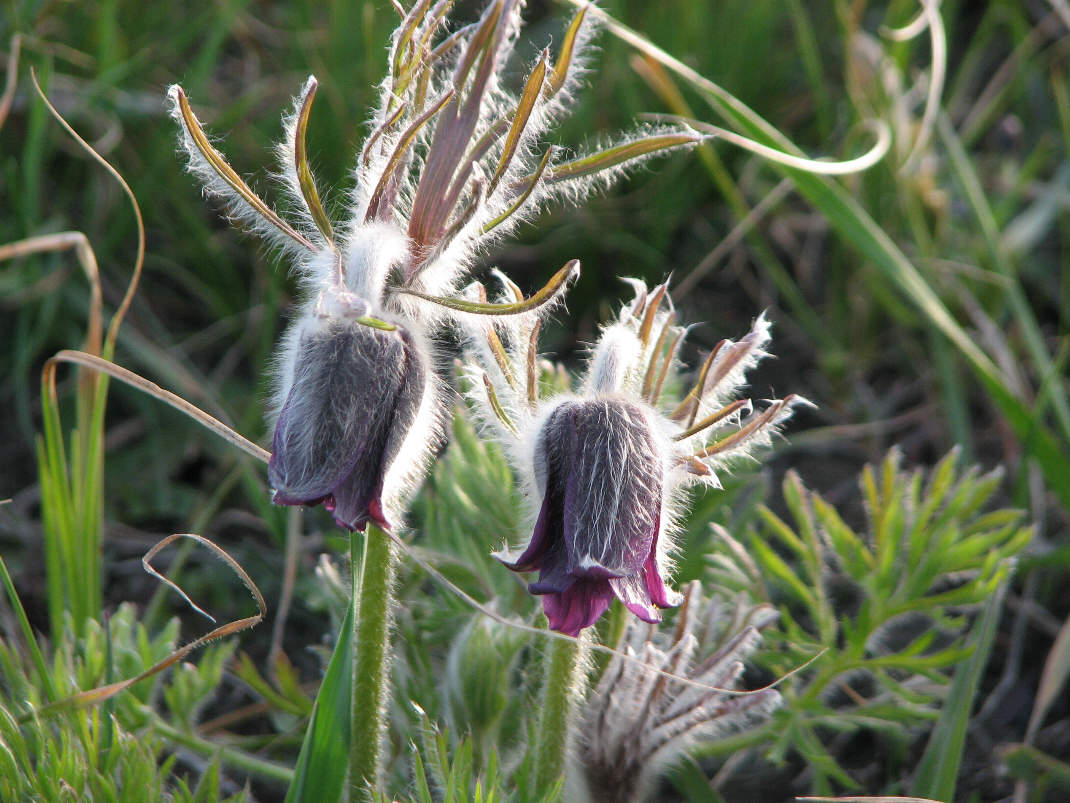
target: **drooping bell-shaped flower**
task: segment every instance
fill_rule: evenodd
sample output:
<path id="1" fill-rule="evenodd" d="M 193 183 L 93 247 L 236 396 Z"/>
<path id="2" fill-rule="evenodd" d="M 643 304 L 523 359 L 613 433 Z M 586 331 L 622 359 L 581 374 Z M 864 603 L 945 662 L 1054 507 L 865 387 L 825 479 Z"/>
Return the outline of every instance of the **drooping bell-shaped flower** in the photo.
<path id="1" fill-rule="evenodd" d="M 597 619 L 616 596 L 644 621 L 659 621 L 657 609 L 677 604 L 678 596 L 666 588 L 657 567 L 657 546 L 660 533 L 664 470 L 655 424 L 644 407 L 621 398 L 604 397 L 563 402 L 552 411 L 538 434 L 535 463 L 543 499 L 531 541 L 520 557 L 505 564 L 515 571 L 539 571 L 539 579 L 528 587 L 532 593 L 544 595 L 544 608 L 553 628 L 573 635 Z"/>
<path id="2" fill-rule="evenodd" d="M 362 530 L 368 520 L 383 528 L 389 528 L 382 502 L 384 477 L 417 417 L 429 374 L 421 351 L 403 328 L 367 319 L 325 317 L 308 320 L 299 333 L 293 380 L 276 422 L 268 475 L 276 503 L 313 505 L 323 502 L 341 526 Z"/>
<path id="3" fill-rule="evenodd" d="M 537 371 L 537 332 L 509 324 L 475 331 L 470 339 L 472 399 L 488 430 L 504 444 L 518 474 L 526 480 L 534 521 L 532 537 L 519 553 L 506 550 L 497 555 L 513 571 L 540 573 L 528 590 L 541 597 L 551 628 L 573 636 L 596 621 L 616 597 L 642 621 L 660 622 L 660 609 L 679 604 L 680 596 L 669 588 L 673 531 L 679 518 L 684 486 L 695 481 L 717 485 L 716 469 L 768 439 L 802 399 L 794 396 L 770 402 L 758 413 L 749 401 L 733 399 L 747 369 L 765 354 L 769 325 L 762 316 L 739 342 L 722 341 L 704 363 L 694 386 L 679 403 L 666 403 L 661 396 L 685 330 L 677 326 L 664 284 L 649 292 L 636 282 L 637 296 L 604 331 L 595 346 L 580 391 L 540 398 Z"/>
<path id="4" fill-rule="evenodd" d="M 416 0 L 403 16 L 390 41 L 388 69 L 368 135 L 355 161 L 345 220 L 337 228 L 322 203 L 306 154 L 306 131 L 317 82 L 311 77 L 285 121 L 286 139 L 278 148 L 281 182 L 298 217 L 288 222 L 251 189 L 207 138 L 181 87 L 173 86 L 169 94 L 190 169 L 236 220 L 269 240 L 291 263 L 307 293 L 276 359 L 274 456 L 269 473 L 276 503 L 328 505 L 340 523 L 354 529 L 369 520 L 384 525 L 400 512 L 400 501 L 421 474 L 446 410 L 427 345 L 436 326 L 463 316 L 519 314 L 532 321 L 557 298 L 576 268 L 571 262 L 541 292 L 497 305 L 461 297 L 460 288 L 489 246 L 552 200 L 577 201 L 642 159 L 701 141 L 703 136 L 683 126 L 642 129 L 601 150 L 570 158 L 544 141 L 555 121 L 565 116 L 585 66 L 592 24 L 585 8 L 572 19 L 553 58 L 546 49 L 529 66 L 517 93 L 502 85 L 521 27 L 522 0 L 491 0 L 473 23 L 448 27 L 452 0 Z"/>

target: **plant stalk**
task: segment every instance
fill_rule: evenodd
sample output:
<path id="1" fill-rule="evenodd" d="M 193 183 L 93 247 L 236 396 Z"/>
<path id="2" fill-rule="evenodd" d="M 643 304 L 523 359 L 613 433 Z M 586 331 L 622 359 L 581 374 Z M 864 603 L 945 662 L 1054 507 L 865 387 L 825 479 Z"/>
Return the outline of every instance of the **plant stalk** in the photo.
<path id="1" fill-rule="evenodd" d="M 377 788 L 382 770 L 382 742 L 386 726 L 390 664 L 389 636 L 393 613 L 393 585 L 397 561 L 397 552 L 389 537 L 369 522 L 365 536 L 361 540 L 355 532 L 351 538 L 351 561 L 353 576 L 354 652 L 352 692 L 349 784 L 351 802 L 370 800 L 372 792 Z"/>
<path id="2" fill-rule="evenodd" d="M 570 740 L 570 727 L 575 718 L 575 709 L 582 692 L 587 670 L 583 637 L 575 640 L 552 639 L 546 661 L 546 667 L 537 732 L 534 770 L 536 795 L 542 797 L 549 793 L 564 775 Z"/>
<path id="3" fill-rule="evenodd" d="M 239 770 L 280 783 L 292 783 L 294 773 L 290 768 L 254 756 L 237 749 L 202 738 L 190 732 L 181 730 L 172 726 L 147 707 L 143 707 L 142 712 L 148 715 L 151 728 L 161 736 L 206 758 L 219 757 L 222 762 Z"/>

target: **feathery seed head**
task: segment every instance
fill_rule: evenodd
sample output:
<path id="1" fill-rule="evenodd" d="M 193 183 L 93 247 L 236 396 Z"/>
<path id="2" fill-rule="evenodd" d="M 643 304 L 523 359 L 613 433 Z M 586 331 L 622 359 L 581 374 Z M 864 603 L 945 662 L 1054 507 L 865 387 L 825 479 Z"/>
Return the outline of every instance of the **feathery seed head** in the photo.
<path id="1" fill-rule="evenodd" d="M 776 613 L 769 605 L 747 608 L 739 601 L 733 606 L 715 598 L 704 602 L 697 581 L 685 589 L 685 600 L 671 639 L 634 619 L 627 627 L 617 647 L 632 661 L 616 655 L 608 665 L 594 693 L 584 705 L 577 758 L 578 774 L 589 800 L 634 803 L 646 799 L 662 771 L 671 767 L 698 741 L 721 737 L 768 716 L 782 701 L 773 688 L 740 696 L 701 687 L 730 689 L 736 686 L 744 668 L 742 663 L 760 643 L 760 630 L 775 621 Z"/>

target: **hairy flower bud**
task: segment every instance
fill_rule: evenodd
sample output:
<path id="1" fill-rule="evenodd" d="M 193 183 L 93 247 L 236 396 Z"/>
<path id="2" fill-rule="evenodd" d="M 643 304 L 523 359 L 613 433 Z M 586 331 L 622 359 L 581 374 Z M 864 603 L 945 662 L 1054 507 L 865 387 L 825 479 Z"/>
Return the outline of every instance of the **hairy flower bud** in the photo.
<path id="1" fill-rule="evenodd" d="M 535 455 L 535 473 L 544 497 L 531 541 L 518 560 L 506 564 L 515 571 L 539 571 L 539 579 L 528 587 L 532 593 L 543 595 L 544 608 L 552 628 L 573 636 L 597 620 L 616 596 L 643 621 L 658 622 L 661 618 L 656 609 L 678 604 L 678 596 L 665 587 L 657 568 L 657 545 L 661 522 L 663 468 L 654 429 L 645 409 L 638 404 L 613 397 L 561 403 L 550 415 L 539 434 Z"/>
<path id="2" fill-rule="evenodd" d="M 300 332 L 294 360 L 293 379 L 276 423 L 269 473 L 275 503 L 314 505 L 322 502 L 340 525 L 362 531 L 369 520 L 383 528 L 390 527 L 382 508 L 383 478 L 417 415 L 427 381 L 427 368 L 405 329 L 365 318 L 331 316 L 315 317 Z"/>
<path id="3" fill-rule="evenodd" d="M 541 600 L 551 628 L 572 636 L 596 621 L 616 597 L 643 622 L 660 622 L 659 609 L 679 605 L 680 595 L 670 589 L 674 532 L 678 531 L 687 485 L 700 484 L 719 487 L 717 472 L 767 441 L 805 400 L 795 395 L 768 401 L 758 410 L 750 400 L 735 398 L 749 368 L 765 356 L 770 324 L 760 315 L 740 341 L 722 340 L 703 362 L 694 385 L 679 399 L 665 389 L 679 386 L 666 380 L 678 365 L 677 354 L 687 329 L 677 324 L 666 284 L 651 289 L 632 279 L 636 297 L 600 332 L 575 395 L 557 390 L 544 400 L 538 374 L 537 331 L 533 325 L 499 329 L 473 328 L 469 343 L 471 400 L 488 433 L 500 441 L 527 490 L 534 526 L 530 541 L 516 553 L 505 548 L 495 555 L 514 572 L 539 571 L 538 579 L 528 586 Z"/>

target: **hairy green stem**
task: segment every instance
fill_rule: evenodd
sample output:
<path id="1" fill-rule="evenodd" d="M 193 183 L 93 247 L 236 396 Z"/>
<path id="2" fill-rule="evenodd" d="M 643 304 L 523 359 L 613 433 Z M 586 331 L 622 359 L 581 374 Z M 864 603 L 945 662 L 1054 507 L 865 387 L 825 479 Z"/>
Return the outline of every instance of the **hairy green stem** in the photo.
<path id="1" fill-rule="evenodd" d="M 273 763 L 241 751 L 200 737 L 190 732 L 181 730 L 172 726 L 145 706 L 142 711 L 149 716 L 150 725 L 155 732 L 169 740 L 205 757 L 213 757 L 218 756 L 223 763 L 248 773 L 283 783 L 290 783 L 293 779 L 293 771 L 288 767 Z"/>
<path id="2" fill-rule="evenodd" d="M 398 554 L 390 539 L 374 525 L 369 524 L 364 538 L 360 540 L 355 532 L 351 540 L 351 562 L 353 569 L 354 654 L 352 692 L 350 758 L 350 801 L 369 800 L 380 779 L 382 767 L 382 742 L 386 724 L 390 665 L 389 635 L 393 611 L 393 584 Z"/>
<path id="3" fill-rule="evenodd" d="M 583 636 L 576 640 L 552 639 L 548 652 L 536 739 L 535 764 L 535 789 L 538 796 L 545 796 L 563 776 L 565 770 L 570 728 L 586 676 Z"/>

